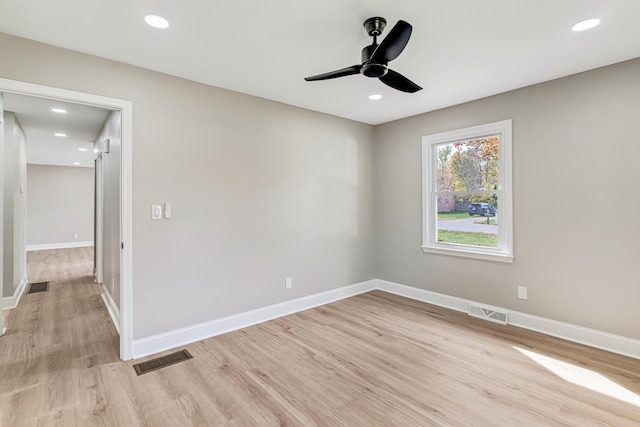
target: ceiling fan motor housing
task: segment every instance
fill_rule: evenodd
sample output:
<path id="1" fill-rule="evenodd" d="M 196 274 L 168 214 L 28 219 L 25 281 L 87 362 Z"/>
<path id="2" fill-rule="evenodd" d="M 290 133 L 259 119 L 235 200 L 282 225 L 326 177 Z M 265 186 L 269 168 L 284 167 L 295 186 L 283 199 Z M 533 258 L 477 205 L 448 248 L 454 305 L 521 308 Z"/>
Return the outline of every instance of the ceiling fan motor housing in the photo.
<path id="1" fill-rule="evenodd" d="M 364 75 L 368 77 L 372 77 L 376 78 L 384 76 L 388 72 L 387 66 L 383 64 L 366 63 L 362 65 L 361 72 Z"/>

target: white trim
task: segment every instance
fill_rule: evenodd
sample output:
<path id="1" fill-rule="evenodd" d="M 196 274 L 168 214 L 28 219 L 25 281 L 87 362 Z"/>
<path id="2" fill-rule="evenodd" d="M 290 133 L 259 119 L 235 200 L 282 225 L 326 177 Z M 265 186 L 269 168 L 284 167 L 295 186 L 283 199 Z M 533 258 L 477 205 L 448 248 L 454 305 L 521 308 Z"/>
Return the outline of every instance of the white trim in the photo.
<path id="1" fill-rule="evenodd" d="M 376 289 L 430 304 L 443 307 L 465 313 L 469 311 L 470 301 L 463 299 L 422 289 L 404 285 L 379 279 L 375 279 L 376 285 Z"/>
<path id="2" fill-rule="evenodd" d="M 120 234 L 122 247 L 120 257 L 120 316 L 120 356 L 122 360 L 129 360 L 133 358 L 133 291 L 133 264 L 133 250 L 133 235 L 132 226 L 133 222 L 132 179 L 133 112 L 131 102 L 125 102 L 121 108 L 121 181 L 120 185 L 121 209 Z"/>
<path id="3" fill-rule="evenodd" d="M 640 359 L 640 340 L 630 338 L 579 326 L 502 308 L 495 307 L 497 310 L 508 312 L 508 325 L 527 329 L 581 344 L 615 353 L 636 359 Z M 376 279 L 376 289 L 424 302 L 467 313 L 470 303 L 484 305 L 478 302 L 463 299 L 387 281 Z"/>
<path id="4" fill-rule="evenodd" d="M 501 262 L 512 263 L 515 256 L 500 253 L 478 252 L 471 250 L 467 251 L 457 247 L 446 248 L 440 248 L 425 246 L 421 246 L 424 253 L 433 253 L 442 255 L 446 255 L 470 258 Z"/>
<path id="5" fill-rule="evenodd" d="M 120 359 L 127 360 L 132 359 L 132 339 L 133 335 L 132 316 L 132 232 L 131 225 L 133 220 L 132 215 L 132 143 L 133 139 L 132 126 L 132 103 L 129 101 L 51 87 L 0 78 L 0 92 L 44 98 L 51 98 L 70 102 L 87 104 L 121 111 L 121 195 L 121 240 L 124 245 L 121 255 L 120 282 Z"/>
<path id="6" fill-rule="evenodd" d="M 2 310 L 7 310 L 16 308 L 25 290 L 28 283 L 27 275 L 25 275 L 18 286 L 15 290 L 13 296 L 3 297 L 2 302 Z"/>
<path id="7" fill-rule="evenodd" d="M 103 300 L 108 311 L 112 321 L 118 333 L 120 333 L 120 317 L 119 310 L 103 282 L 101 285 L 103 292 L 100 294 Z"/>
<path id="8" fill-rule="evenodd" d="M 509 325 L 523 328 L 581 344 L 619 354 L 636 359 L 640 359 L 640 341 L 630 338 L 580 326 L 553 320 L 515 311 L 509 311 Z"/>
<path id="9" fill-rule="evenodd" d="M 86 241 L 82 242 L 57 243 L 50 244 L 46 244 L 28 245 L 26 247 L 26 251 L 48 250 L 55 249 L 61 249 L 72 248 L 87 247 L 95 245 L 93 241 Z"/>
<path id="10" fill-rule="evenodd" d="M 133 341 L 133 358 L 139 358 L 173 348 L 257 324 L 343 299 L 367 292 L 375 289 L 375 280 L 363 282 L 296 299 L 230 316 L 137 340 Z"/>

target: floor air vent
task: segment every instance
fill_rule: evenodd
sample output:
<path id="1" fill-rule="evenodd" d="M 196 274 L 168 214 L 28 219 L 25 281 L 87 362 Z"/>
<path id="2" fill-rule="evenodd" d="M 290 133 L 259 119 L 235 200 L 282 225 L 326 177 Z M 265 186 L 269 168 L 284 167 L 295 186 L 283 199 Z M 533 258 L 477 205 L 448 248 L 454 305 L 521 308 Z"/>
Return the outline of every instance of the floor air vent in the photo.
<path id="1" fill-rule="evenodd" d="M 182 350 L 174 353 L 134 365 L 133 366 L 137 374 L 140 375 L 156 370 L 193 358 L 187 350 Z"/>
<path id="2" fill-rule="evenodd" d="M 469 308 L 468 314 L 471 316 L 494 322 L 506 325 L 508 318 L 508 313 L 504 311 L 500 311 L 496 309 L 472 304 Z"/>
<path id="3" fill-rule="evenodd" d="M 36 282 L 31 284 L 28 293 L 29 294 L 48 291 L 48 287 L 49 283 L 48 281 L 44 282 Z"/>

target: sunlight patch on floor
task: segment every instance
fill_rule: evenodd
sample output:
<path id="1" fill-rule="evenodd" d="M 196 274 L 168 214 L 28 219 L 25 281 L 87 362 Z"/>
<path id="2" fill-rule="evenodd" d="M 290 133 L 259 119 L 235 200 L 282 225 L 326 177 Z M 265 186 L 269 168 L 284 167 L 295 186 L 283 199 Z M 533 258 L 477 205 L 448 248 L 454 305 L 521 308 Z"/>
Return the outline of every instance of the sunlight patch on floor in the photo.
<path id="1" fill-rule="evenodd" d="M 640 407 L 640 396 L 628 390 L 620 385 L 598 373 L 584 368 L 533 352 L 522 349 L 514 346 L 515 349 L 566 381 L 619 400 Z"/>

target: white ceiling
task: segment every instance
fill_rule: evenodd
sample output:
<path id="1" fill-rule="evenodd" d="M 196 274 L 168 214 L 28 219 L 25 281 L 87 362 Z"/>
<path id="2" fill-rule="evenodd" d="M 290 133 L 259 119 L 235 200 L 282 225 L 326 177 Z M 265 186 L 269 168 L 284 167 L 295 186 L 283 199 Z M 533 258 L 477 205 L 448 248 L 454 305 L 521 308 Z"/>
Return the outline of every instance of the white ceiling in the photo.
<path id="1" fill-rule="evenodd" d="M 121 0 L 99 1 L 73 0 L 2 0 L 0 4 L 0 31 L 151 69 L 205 83 L 371 124 L 378 124 L 530 85 L 640 56 L 640 0 L 327 0 L 311 2 L 296 0 L 249 0 L 227 1 L 197 0 Z M 360 62 L 360 50 L 371 41 L 361 23 L 371 16 L 384 16 L 390 24 L 383 37 L 397 20 L 403 19 L 414 25 L 413 35 L 405 51 L 389 66 L 425 88 L 415 95 L 392 90 L 377 80 L 358 75 L 320 82 L 304 82 L 304 77 L 356 64 Z M 146 25 L 141 18 L 148 13 L 160 14 L 172 23 L 168 30 L 157 30 Z M 603 18 L 600 26 L 587 32 L 575 33 L 569 28 L 576 22 L 589 17 Z M 373 93 L 383 94 L 381 101 L 368 101 L 367 96 Z"/>
<path id="2" fill-rule="evenodd" d="M 27 162 L 33 164 L 39 164 L 65 166 L 90 167 L 94 166 L 93 144 L 107 117 L 109 110 L 97 107 L 7 93 L 4 96 L 4 109 L 15 113 L 27 137 Z M 52 113 L 51 108 L 58 108 L 66 110 L 67 114 Z M 67 137 L 55 137 L 54 133 L 64 133 Z M 80 147 L 87 151 L 79 151 Z"/>

